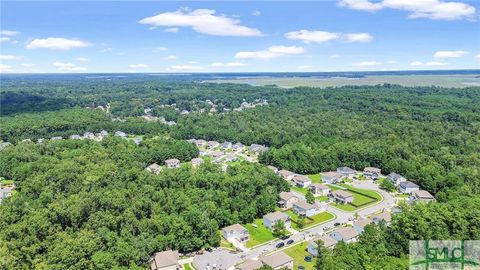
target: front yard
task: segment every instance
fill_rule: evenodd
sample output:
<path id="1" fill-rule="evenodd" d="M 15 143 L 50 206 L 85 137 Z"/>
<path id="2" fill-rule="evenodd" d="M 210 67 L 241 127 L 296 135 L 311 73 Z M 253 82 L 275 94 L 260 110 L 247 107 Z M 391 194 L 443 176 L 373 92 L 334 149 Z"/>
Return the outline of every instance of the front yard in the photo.
<path id="1" fill-rule="evenodd" d="M 298 267 L 301 266 L 305 267 L 305 270 L 313 270 L 314 268 L 315 262 L 315 258 L 307 251 L 308 243 L 305 241 L 299 244 L 295 245 L 284 250 L 283 251 L 288 255 L 293 258 L 294 262 L 294 270 L 298 270 Z M 305 260 L 305 256 L 309 256 L 313 258 L 311 262 L 306 262 Z"/>
<path id="2" fill-rule="evenodd" d="M 291 219 L 291 225 L 293 229 L 298 230 L 304 230 L 311 227 L 330 220 L 334 218 L 335 217 L 332 213 L 328 212 L 325 211 L 318 214 L 305 219 L 304 222 L 304 227 L 300 228 L 297 223 L 299 218 L 299 216 L 291 210 L 288 210 L 284 212 L 289 215 Z"/>
<path id="3" fill-rule="evenodd" d="M 275 239 L 275 238 L 270 230 L 266 228 L 263 224 L 263 220 L 261 219 L 255 219 L 254 223 L 257 227 L 253 227 L 252 223 L 246 224 L 243 226 L 249 231 L 250 239 L 245 245 L 245 246 L 249 248 L 269 241 Z"/>

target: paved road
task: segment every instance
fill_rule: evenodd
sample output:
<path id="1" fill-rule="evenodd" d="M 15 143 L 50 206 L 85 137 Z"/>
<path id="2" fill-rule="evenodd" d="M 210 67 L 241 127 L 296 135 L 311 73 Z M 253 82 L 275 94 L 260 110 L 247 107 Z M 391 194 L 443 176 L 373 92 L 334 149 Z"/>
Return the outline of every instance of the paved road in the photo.
<path id="1" fill-rule="evenodd" d="M 193 263 L 198 270 L 206 270 L 208 264 L 211 270 L 212 265 L 216 264 L 218 268 L 221 264 L 223 269 L 228 269 L 248 258 L 256 258 L 264 254 L 276 250 L 275 245 L 283 241 L 278 239 L 270 243 L 265 244 L 241 253 L 236 254 L 232 254 L 225 250 L 215 251 L 211 253 L 207 252 L 205 254 L 195 256 Z M 325 203 L 316 202 L 317 205 L 330 212 L 336 215 L 336 218 L 330 221 L 313 227 L 289 236 L 296 242 L 307 240 L 317 235 L 325 233 L 326 228 L 333 229 L 335 223 L 346 223 L 354 218 L 355 212 L 347 212 L 340 210 Z M 352 186 L 376 191 L 383 196 L 383 201 L 376 204 L 357 211 L 360 216 L 367 216 L 386 209 L 390 209 L 396 204 L 396 199 L 389 193 L 382 190 L 372 181 L 353 181 Z M 304 194 L 292 190 L 297 196 L 304 199 Z"/>

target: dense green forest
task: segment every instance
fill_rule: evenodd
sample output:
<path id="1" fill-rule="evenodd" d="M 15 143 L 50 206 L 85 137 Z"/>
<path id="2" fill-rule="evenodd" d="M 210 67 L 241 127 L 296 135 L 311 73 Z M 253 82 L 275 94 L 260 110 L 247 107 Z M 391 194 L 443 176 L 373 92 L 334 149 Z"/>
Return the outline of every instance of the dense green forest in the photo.
<path id="1" fill-rule="evenodd" d="M 361 86 L 322 89 L 310 88 L 281 89 L 274 86 L 256 87 L 246 85 L 201 83 L 151 79 L 110 81 L 28 80 L 21 83 L 7 81 L 1 88 L 1 139 L 16 144 L 0 151 L 0 176 L 14 179 L 18 187 L 16 195 L 0 206 L 0 269 L 31 269 L 133 268 L 144 265 L 153 252 L 167 248 L 174 248 L 187 252 L 219 244 L 217 229 L 236 222 L 248 222 L 274 209 L 279 191 L 288 189 L 284 182 L 260 164 L 240 164 L 223 173 L 217 166 L 208 163 L 198 169 L 187 166 L 157 175 L 147 173 L 144 169 L 148 164 L 174 157 L 187 161 L 198 155 L 198 149 L 182 140 L 193 138 L 211 140 L 266 144 L 270 149 L 260 156 L 260 162 L 301 173 L 317 173 L 346 165 L 359 170 L 366 166 L 380 167 L 384 173 L 396 172 L 404 175 L 435 195 L 439 203 L 404 208 L 401 214 L 396 214 L 390 227 L 372 225 L 355 245 L 339 245 L 324 256 L 325 269 L 405 269 L 408 239 L 480 239 L 480 88 L 449 89 L 434 87 L 402 87 L 393 85 Z M 111 132 L 118 130 L 150 138 L 138 146 L 129 141 L 111 137 L 100 142 L 70 140 L 45 142 L 41 144 L 20 141 L 104 130 Z M 239 112 L 209 113 L 210 106 L 205 100 L 211 100 L 219 110 L 236 108 L 244 101 L 264 100 L 269 104 Z M 153 115 L 176 121 L 177 125 L 169 126 L 140 118 L 146 108 L 151 108 Z M 204 113 L 179 114 L 183 110 L 198 111 L 203 109 Z M 92 108 L 111 105 L 110 112 Z"/>

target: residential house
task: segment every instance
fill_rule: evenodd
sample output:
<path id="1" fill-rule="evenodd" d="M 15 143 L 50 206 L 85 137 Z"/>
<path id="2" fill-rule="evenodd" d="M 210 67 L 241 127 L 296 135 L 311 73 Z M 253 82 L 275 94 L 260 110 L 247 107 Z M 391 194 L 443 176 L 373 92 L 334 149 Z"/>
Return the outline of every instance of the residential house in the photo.
<path id="1" fill-rule="evenodd" d="M 223 152 L 219 151 L 211 151 L 209 155 L 210 157 L 217 158 L 221 157 L 223 154 Z"/>
<path id="2" fill-rule="evenodd" d="M 174 158 L 172 159 L 165 160 L 165 163 L 168 168 L 176 168 L 180 167 L 180 160 Z"/>
<path id="3" fill-rule="evenodd" d="M 309 186 L 312 182 L 310 178 L 304 175 L 295 174 L 292 180 L 298 187 L 305 188 Z"/>
<path id="4" fill-rule="evenodd" d="M 0 151 L 4 149 L 8 146 L 13 145 L 11 143 L 7 142 L 4 142 L 0 143 Z"/>
<path id="5" fill-rule="evenodd" d="M 283 170 L 283 169 L 278 171 L 278 175 L 285 179 L 285 180 L 290 181 L 292 180 L 295 175 L 296 174 L 290 171 L 286 170 Z"/>
<path id="6" fill-rule="evenodd" d="M 152 173 L 154 173 L 158 175 L 161 171 L 162 170 L 161 166 L 156 163 L 154 163 L 150 165 L 145 169 L 148 171 Z"/>
<path id="7" fill-rule="evenodd" d="M 232 146 L 234 150 L 239 151 L 245 150 L 244 149 L 245 147 L 246 146 L 241 143 L 238 142 L 236 143 Z"/>
<path id="8" fill-rule="evenodd" d="M 353 202 L 354 197 L 353 196 L 351 193 L 344 190 L 334 190 L 336 191 L 332 191 L 329 195 L 330 200 L 337 203 L 341 203 L 344 204 Z"/>
<path id="9" fill-rule="evenodd" d="M 232 148 L 232 143 L 230 142 L 225 141 L 225 143 L 224 141 L 221 145 L 222 149 L 227 150 L 231 148 Z"/>
<path id="10" fill-rule="evenodd" d="M 407 181 L 407 179 L 401 175 L 392 172 L 388 176 L 387 174 L 387 179 L 391 181 L 394 185 L 398 186 L 401 182 Z"/>
<path id="11" fill-rule="evenodd" d="M 280 208 L 286 209 L 290 209 L 293 205 L 295 203 L 299 201 L 299 199 L 294 193 L 290 192 L 281 192 L 279 195 L 280 199 L 278 203 Z"/>
<path id="12" fill-rule="evenodd" d="M 225 155 L 223 160 L 225 161 L 223 162 L 233 162 L 238 160 L 238 158 L 236 154 L 227 154 L 228 155 Z"/>
<path id="13" fill-rule="evenodd" d="M 264 226 L 272 230 L 273 230 L 274 226 L 277 222 L 282 221 L 285 223 L 285 227 L 288 228 L 290 227 L 290 216 L 282 212 L 278 211 L 264 215 L 263 218 L 263 220 Z"/>
<path id="14" fill-rule="evenodd" d="M 303 216 L 310 217 L 319 213 L 321 211 L 320 210 L 316 205 L 308 203 L 305 201 L 300 201 L 293 203 L 293 204 L 292 208 L 295 213 L 301 216 Z"/>
<path id="15" fill-rule="evenodd" d="M 137 145 L 141 145 L 139 144 L 143 141 L 142 138 L 138 137 L 134 137 L 136 138 L 133 138 L 133 142 Z"/>
<path id="16" fill-rule="evenodd" d="M 435 200 L 435 199 L 428 191 L 422 190 L 416 190 L 418 191 L 413 191 L 410 196 L 410 201 L 413 202 L 431 202 Z"/>
<path id="17" fill-rule="evenodd" d="M 384 212 L 377 214 L 373 215 L 370 217 L 373 222 L 377 224 L 381 221 L 383 220 L 387 225 L 390 225 L 391 221 L 391 213 L 387 211 L 384 211 Z"/>
<path id="18" fill-rule="evenodd" d="M 359 233 L 354 228 L 350 227 L 345 227 L 337 230 L 333 231 L 329 234 L 329 236 L 337 241 L 343 241 L 346 243 L 355 242 L 357 239 L 359 235 Z"/>
<path id="19" fill-rule="evenodd" d="M 367 178 L 375 180 L 379 178 L 381 174 L 381 169 L 373 167 L 365 167 L 363 171 L 363 175 Z"/>
<path id="20" fill-rule="evenodd" d="M 169 250 L 167 251 L 159 252 L 155 254 L 150 266 L 150 270 L 178 270 L 180 269 L 179 260 L 179 255 L 178 251 L 175 251 Z"/>
<path id="21" fill-rule="evenodd" d="M 308 241 L 308 245 L 307 249 L 310 254 L 314 256 L 318 256 L 318 246 L 316 242 L 316 241 L 320 240 L 323 241 L 323 246 L 328 249 L 333 249 L 335 246 L 337 242 L 336 240 L 328 236 L 320 236 Z"/>
<path id="22" fill-rule="evenodd" d="M 15 188 L 13 187 L 7 186 L 9 187 L 4 187 L 0 181 L 0 204 L 3 200 L 4 199 L 12 196 L 12 190 Z"/>
<path id="23" fill-rule="evenodd" d="M 207 143 L 206 141 L 202 139 L 197 139 L 199 140 L 195 140 L 194 143 L 197 147 L 205 147 Z"/>
<path id="24" fill-rule="evenodd" d="M 262 262 L 258 260 L 248 259 L 242 263 L 236 266 L 235 269 L 236 270 L 255 270 L 260 268 L 263 266 Z"/>
<path id="25" fill-rule="evenodd" d="M 84 138 L 93 140 L 95 137 L 94 133 L 92 132 L 85 132 L 83 136 Z"/>
<path id="26" fill-rule="evenodd" d="M 113 134 L 118 137 L 125 138 L 127 137 L 127 134 L 125 132 L 119 131 L 117 131 Z"/>
<path id="27" fill-rule="evenodd" d="M 51 140 L 53 141 L 56 140 L 62 140 L 64 139 L 60 136 L 54 136 L 56 137 L 51 137 L 50 141 Z"/>
<path id="28" fill-rule="evenodd" d="M 278 168 L 273 166 L 266 166 L 275 173 L 278 173 Z"/>
<path id="29" fill-rule="evenodd" d="M 219 142 L 215 141 L 209 141 L 207 142 L 207 146 L 210 150 L 211 149 L 218 147 L 220 144 Z"/>
<path id="30" fill-rule="evenodd" d="M 224 238 L 228 241 L 231 242 L 234 240 L 241 242 L 245 242 L 249 240 L 249 232 L 246 228 L 239 224 L 233 224 L 222 229 L 222 233 Z"/>
<path id="31" fill-rule="evenodd" d="M 69 139 L 75 140 L 79 140 L 82 139 L 82 136 L 81 136 L 77 134 L 73 134 L 75 135 L 71 135 L 70 134 Z"/>
<path id="32" fill-rule="evenodd" d="M 252 144 L 249 148 L 249 151 L 252 153 L 257 154 L 265 151 L 269 148 L 261 145 L 256 144 Z"/>
<path id="33" fill-rule="evenodd" d="M 353 228 L 360 234 L 364 231 L 364 227 L 369 224 L 373 221 L 367 218 L 360 218 L 353 224 Z"/>
<path id="34" fill-rule="evenodd" d="M 318 183 L 313 183 L 310 185 L 310 189 L 313 195 L 316 196 L 326 196 L 329 194 L 330 190 L 330 188 L 326 185 Z"/>
<path id="35" fill-rule="evenodd" d="M 356 172 L 356 171 L 348 167 L 341 167 L 337 168 L 337 173 L 338 173 L 343 177 L 351 177 L 355 176 Z"/>
<path id="36" fill-rule="evenodd" d="M 270 267 L 274 270 L 283 269 L 288 269 L 292 270 L 293 268 L 293 258 L 292 258 L 285 253 L 281 251 L 272 254 L 268 256 L 261 258 L 261 260 L 263 264 Z"/>
<path id="37" fill-rule="evenodd" d="M 197 167 L 204 163 L 204 160 L 200 158 L 193 158 L 191 161 L 191 163 L 193 167 Z"/>
<path id="38" fill-rule="evenodd" d="M 404 182 L 400 182 L 399 187 L 399 191 L 402 193 L 410 194 L 411 193 L 414 191 L 415 191 L 419 190 L 419 186 L 414 183 L 410 181 L 402 181 Z"/>
<path id="39" fill-rule="evenodd" d="M 326 183 L 331 184 L 335 183 L 341 179 L 343 177 L 338 172 L 330 171 L 331 172 L 321 173 L 322 179 L 323 182 Z"/>

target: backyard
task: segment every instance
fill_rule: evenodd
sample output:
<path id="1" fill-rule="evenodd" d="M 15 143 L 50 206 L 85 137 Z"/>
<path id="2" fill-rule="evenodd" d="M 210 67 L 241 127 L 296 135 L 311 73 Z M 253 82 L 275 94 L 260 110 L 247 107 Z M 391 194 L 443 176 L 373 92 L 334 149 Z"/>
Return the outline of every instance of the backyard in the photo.
<path id="1" fill-rule="evenodd" d="M 245 245 L 246 247 L 250 248 L 257 245 L 267 242 L 274 239 L 275 238 L 270 230 L 266 228 L 263 224 L 263 220 L 261 219 L 256 219 L 253 223 L 257 226 L 255 228 L 252 224 L 252 223 L 246 224 L 243 226 L 249 231 L 250 239 Z"/>
<path id="2" fill-rule="evenodd" d="M 336 207 L 344 211 L 356 211 L 366 206 L 377 202 L 382 200 L 382 196 L 375 191 L 357 188 L 344 184 L 340 184 L 336 185 L 329 185 L 332 191 L 340 189 L 341 187 L 346 188 L 347 191 L 354 191 L 350 192 L 354 198 L 353 202 L 350 204 L 344 204 L 332 203 L 332 206 Z"/>
<path id="3" fill-rule="evenodd" d="M 325 211 L 305 219 L 304 222 L 304 227 L 300 229 L 297 223 L 299 218 L 299 216 L 291 210 L 288 210 L 284 212 L 290 216 L 292 222 L 291 223 L 292 228 L 296 230 L 304 230 L 308 228 L 330 220 L 334 218 L 335 217 L 332 213 L 328 212 Z"/>
<path id="4" fill-rule="evenodd" d="M 305 267 L 305 270 L 313 270 L 314 268 L 315 260 L 312 256 L 307 250 L 308 245 L 309 244 L 305 241 L 299 244 L 295 245 L 284 250 L 283 251 L 288 255 L 293 258 L 294 262 L 294 270 L 297 270 L 299 266 L 301 266 Z M 311 262 L 306 262 L 305 260 L 305 256 L 309 256 L 313 258 Z"/>

